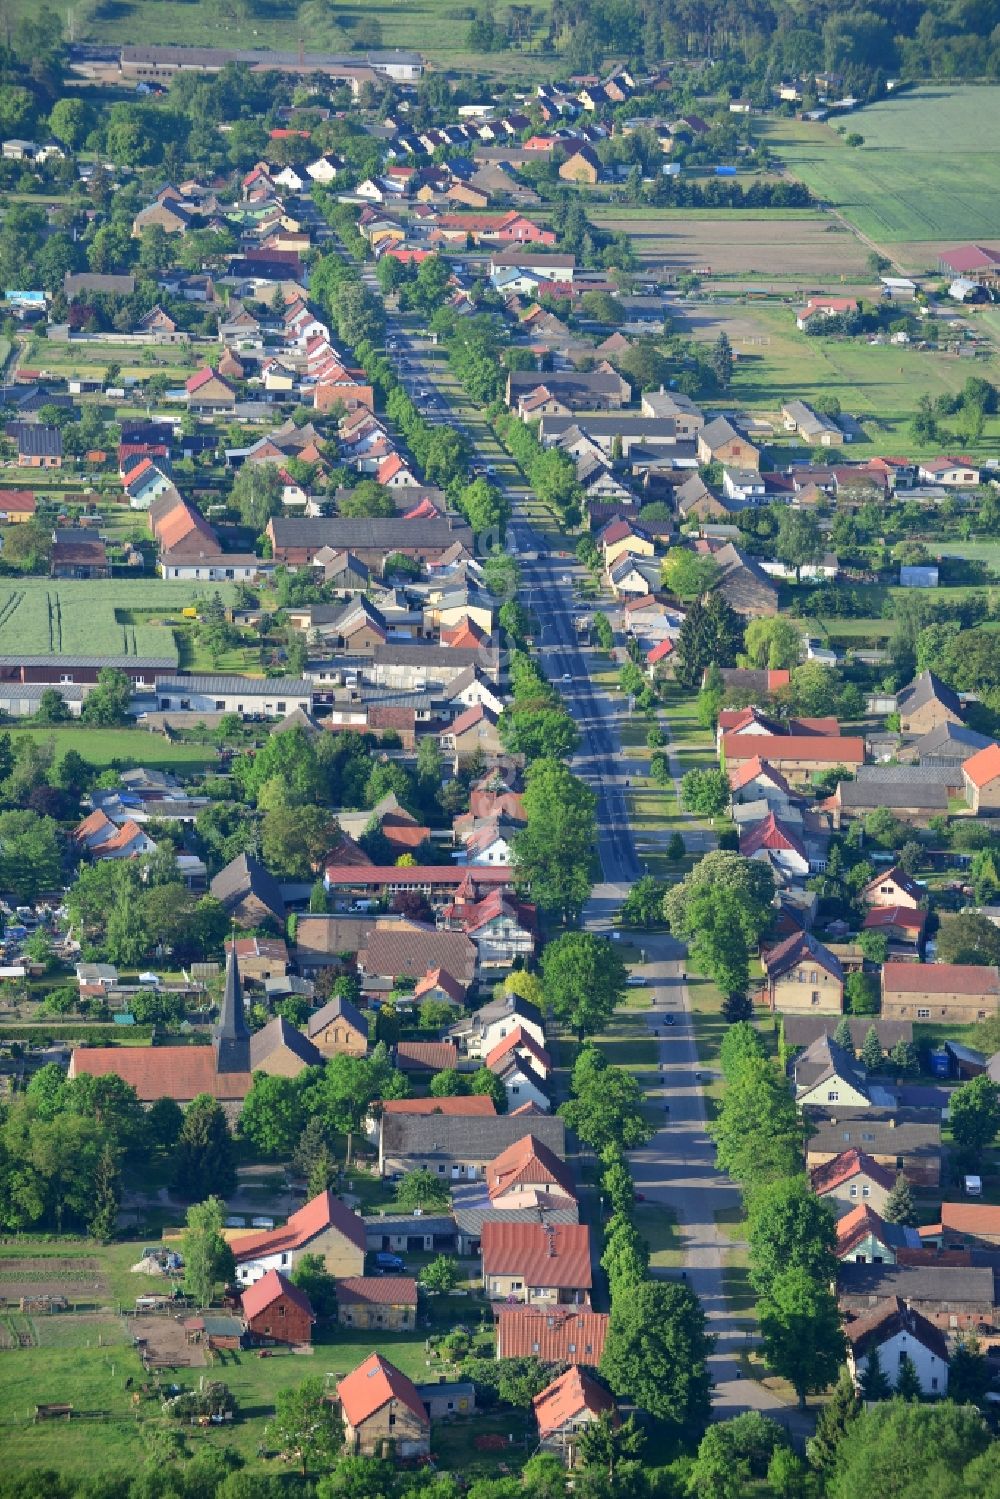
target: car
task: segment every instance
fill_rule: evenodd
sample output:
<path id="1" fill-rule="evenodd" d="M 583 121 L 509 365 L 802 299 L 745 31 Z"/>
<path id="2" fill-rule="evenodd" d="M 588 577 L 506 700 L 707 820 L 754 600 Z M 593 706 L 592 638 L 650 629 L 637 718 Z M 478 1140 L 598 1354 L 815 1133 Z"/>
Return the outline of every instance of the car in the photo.
<path id="1" fill-rule="evenodd" d="M 562 682 L 572 682 L 572 674 L 568 672 L 564 672 L 562 675 Z"/>
<path id="2" fill-rule="evenodd" d="M 674 1016 L 669 1014 L 664 1017 L 665 1025 L 672 1027 L 675 1023 Z"/>
<path id="3" fill-rule="evenodd" d="M 402 1272 L 405 1268 L 404 1262 L 401 1256 L 387 1252 L 377 1252 L 374 1257 L 374 1264 L 376 1269 L 385 1272 Z"/>
<path id="4" fill-rule="evenodd" d="M 628 987 L 646 986 L 647 982 L 646 978 L 634 974 L 629 976 L 626 982 Z"/>
<path id="5" fill-rule="evenodd" d="M 612 931 L 610 935 L 612 940 L 617 941 L 621 941 L 621 933 L 618 931 Z"/>

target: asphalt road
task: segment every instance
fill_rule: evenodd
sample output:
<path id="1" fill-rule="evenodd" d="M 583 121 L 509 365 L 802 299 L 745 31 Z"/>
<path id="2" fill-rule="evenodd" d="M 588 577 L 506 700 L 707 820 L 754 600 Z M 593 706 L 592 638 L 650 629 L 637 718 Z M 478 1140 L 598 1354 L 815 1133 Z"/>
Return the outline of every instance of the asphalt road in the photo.
<path id="1" fill-rule="evenodd" d="M 675 1277 L 682 1272 L 703 1303 L 716 1344 L 711 1363 L 714 1383 L 713 1410 L 718 1420 L 755 1408 L 783 1422 L 800 1441 L 813 1428 L 810 1419 L 789 1408 L 755 1380 L 743 1377 L 737 1355 L 752 1345 L 752 1323 L 731 1310 L 723 1290 L 723 1265 L 733 1242 L 718 1229 L 715 1214 L 739 1203 L 738 1188 L 714 1168 L 714 1149 L 706 1130 L 706 1112 L 687 985 L 683 982 L 684 944 L 663 934 L 640 938 L 647 961 L 634 971 L 650 980 L 652 1004 L 646 1020 L 657 1046 L 658 1079 L 649 1096 L 663 1109 L 663 1122 L 647 1146 L 629 1157 L 637 1188 L 649 1202 L 669 1208 L 676 1218 L 685 1254 L 684 1271 L 661 1272 Z M 526 488 L 497 475 L 513 506 L 507 546 L 521 560 L 525 598 L 540 621 L 538 652 L 547 675 L 558 686 L 579 729 L 582 741 L 572 767 L 597 794 L 598 849 L 603 873 L 583 914 L 587 929 L 607 932 L 629 888 L 643 872 L 627 810 L 628 763 L 622 757 L 619 725 L 624 705 L 621 696 L 593 683 L 594 652 L 577 640 L 572 580 L 583 572 L 573 557 L 553 556 L 525 513 Z M 462 426 L 438 385 L 439 364 L 427 355 L 429 344 L 410 335 L 390 318 L 389 334 L 402 381 L 428 420 Z M 705 847 L 716 840 L 705 833 Z M 478 455 L 484 467 L 490 456 Z"/>

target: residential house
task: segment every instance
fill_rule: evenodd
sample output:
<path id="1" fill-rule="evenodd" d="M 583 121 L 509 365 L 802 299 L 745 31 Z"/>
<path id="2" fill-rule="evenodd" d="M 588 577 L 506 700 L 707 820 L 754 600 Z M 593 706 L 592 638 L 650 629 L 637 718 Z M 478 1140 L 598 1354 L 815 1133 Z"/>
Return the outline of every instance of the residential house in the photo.
<path id="1" fill-rule="evenodd" d="M 767 761 L 755 755 L 737 770 L 730 769 L 729 774 L 732 803 L 734 807 L 763 801 L 769 809 L 780 815 L 803 803 L 802 793 L 794 791 L 784 775 Z"/>
<path id="2" fill-rule="evenodd" d="M 237 713 L 244 717 L 285 718 L 290 711 L 300 708 L 307 712 L 312 708 L 313 686 L 308 679 L 285 677 L 257 677 L 223 674 L 192 674 L 188 676 L 163 676 L 156 683 L 157 708 L 162 713 Z"/>
<path id="3" fill-rule="evenodd" d="M 918 909 L 926 893 L 922 886 L 897 864 L 884 873 L 878 874 L 863 887 L 860 893 L 861 902 L 872 908 L 880 907 Z"/>
<path id="4" fill-rule="evenodd" d="M 885 1017 L 937 1023 L 970 1024 L 997 1014 L 1000 1009 L 1000 967 L 966 964 L 892 962 L 882 965 L 882 1013 Z"/>
<path id="5" fill-rule="evenodd" d="M 828 1199 L 839 1217 L 846 1215 L 859 1205 L 870 1205 L 879 1213 L 884 1211 L 889 1195 L 895 1184 L 895 1171 L 881 1165 L 871 1156 L 854 1145 L 810 1170 L 811 1187 L 816 1195 Z"/>
<path id="6" fill-rule="evenodd" d="M 243 980 L 262 984 L 269 978 L 285 976 L 288 970 L 289 955 L 285 941 L 281 938 L 253 936 L 244 938 L 226 939 L 225 950 L 234 949 Z"/>
<path id="7" fill-rule="evenodd" d="M 818 772 L 843 767 L 854 769 L 864 764 L 866 743 L 862 737 L 827 736 L 819 734 L 753 735 L 727 733 L 722 736 L 721 747 L 724 766 L 730 773 L 741 770 L 750 760 L 765 760 L 782 774 L 791 785 L 806 783 Z"/>
<path id="8" fill-rule="evenodd" d="M 455 772 L 476 759 L 481 754 L 491 758 L 503 751 L 499 733 L 499 716 L 482 701 L 467 709 L 439 732 L 438 739 L 443 754 L 450 757 Z"/>
<path id="9" fill-rule="evenodd" d="M 966 799 L 974 814 L 993 813 L 1000 809 L 1000 745 L 994 742 L 977 752 L 964 762 L 961 768 Z"/>
<path id="10" fill-rule="evenodd" d="M 889 939 L 889 957 L 903 957 L 910 949 L 915 957 L 922 956 L 928 912 L 921 908 L 878 906 L 868 910 L 863 923 L 863 930 L 883 933 Z"/>
<path id="11" fill-rule="evenodd" d="M 447 1034 L 456 1040 L 462 1052 L 471 1059 L 483 1060 L 502 1041 L 516 1031 L 529 1036 L 540 1047 L 544 1047 L 545 1035 L 541 1013 L 535 1005 L 513 993 L 506 993 L 482 1006 L 469 1017 L 465 1017 L 450 1028 Z"/>
<path id="12" fill-rule="evenodd" d="M 1000 1208 L 989 1204 L 963 1201 L 941 1203 L 940 1222 L 922 1227 L 919 1231 L 921 1243 L 934 1244 L 942 1250 L 983 1249 L 993 1250 L 1000 1247 Z"/>
<path id="13" fill-rule="evenodd" d="M 345 1431 L 345 1447 L 348 1452 L 390 1460 L 426 1457 L 430 1449 L 430 1419 L 423 1401 L 409 1378 L 378 1353 L 373 1353 L 335 1386 Z"/>
<path id="14" fill-rule="evenodd" d="M 285 916 L 285 906 L 278 883 L 262 863 L 252 855 L 244 853 L 238 856 L 212 879 L 210 890 L 211 895 L 222 904 L 233 921 L 244 927 L 257 927 L 271 920 L 283 927 Z"/>
<path id="15" fill-rule="evenodd" d="M 879 1365 L 891 1388 L 896 1387 L 901 1367 L 908 1361 L 914 1369 L 925 1398 L 942 1398 L 948 1393 L 949 1355 L 947 1340 L 941 1330 L 898 1296 L 893 1296 L 847 1324 L 844 1329 L 848 1344 L 848 1367 L 856 1385 L 862 1387 L 873 1353 L 877 1352 Z"/>
<path id="16" fill-rule="evenodd" d="M 418 1299 L 416 1280 L 407 1276 L 388 1275 L 347 1277 L 337 1281 L 337 1318 L 339 1325 L 355 1329 L 398 1331 L 413 1331 L 416 1326 Z"/>
<path id="17" fill-rule="evenodd" d="M 592 1279 L 589 1229 L 584 1225 L 489 1221 L 483 1224 L 481 1246 L 484 1290 L 492 1300 L 517 1300 L 529 1305 L 589 1304 Z"/>
<path id="18" fill-rule="evenodd" d="M 772 1011 L 784 1014 L 841 1014 L 843 1009 L 844 974 L 842 964 L 832 952 L 809 933 L 803 931 L 796 933 L 762 954 L 765 979 L 762 990 Z"/>
<path id="19" fill-rule="evenodd" d="M 247 1332 L 255 1344 L 280 1343 L 295 1346 L 308 1345 L 311 1341 L 311 1331 L 315 1316 L 307 1292 L 292 1284 L 279 1270 L 271 1269 L 258 1280 L 250 1284 L 241 1296 L 242 1311 Z"/>
<path id="20" fill-rule="evenodd" d="M 865 1265 L 847 1263 L 842 1266 L 838 1275 L 838 1301 L 844 1314 L 864 1317 L 886 1300 L 898 1299 L 941 1331 L 991 1330 L 995 1324 L 993 1269 L 987 1266 L 925 1264 Z"/>
<path id="21" fill-rule="evenodd" d="M 631 386 L 608 365 L 589 372 L 565 371 L 548 371 L 541 383 L 534 371 L 511 371 L 508 377 L 506 395 L 507 403 L 512 409 L 517 407 L 522 397 L 529 395 L 543 382 L 551 397 L 569 411 L 581 410 L 617 411 L 631 400 Z M 565 416 L 565 411 L 552 414 Z"/>
<path id="22" fill-rule="evenodd" d="M 363 1056 L 367 1054 L 369 1034 L 367 1021 L 359 1009 L 346 1000 L 335 997 L 309 1016 L 306 1033 L 309 1039 L 325 1058 L 342 1053 L 353 1056 Z"/>
<path id="23" fill-rule="evenodd" d="M 209 366 L 205 366 L 185 381 L 185 387 L 189 407 L 193 412 L 212 413 L 233 410 L 236 404 L 236 391 L 229 381 L 219 374 Z"/>
<path id="24" fill-rule="evenodd" d="M 725 416 L 719 416 L 700 428 L 697 435 L 697 456 L 700 464 L 718 462 L 725 467 L 760 470 L 760 452 Z"/>
<path id="25" fill-rule="evenodd" d="M 858 312 L 858 302 L 855 298 L 821 295 L 808 297 L 805 307 L 796 312 L 796 327 L 802 332 L 812 320 L 822 321 L 830 318 L 850 316 Z"/>
<path id="26" fill-rule="evenodd" d="M 611 1394 L 578 1366 L 572 1366 L 532 1399 L 532 1407 L 538 1429 L 540 1450 L 557 1452 L 569 1468 L 576 1466 L 580 1433 L 606 1413 L 616 1417 L 617 1407 Z"/>
<path id="27" fill-rule="evenodd" d="M 37 508 L 35 493 L 29 490 L 0 488 L 0 524 L 11 525 L 24 523 L 35 518 Z"/>
<path id="28" fill-rule="evenodd" d="M 979 466 L 970 458 L 945 456 L 932 459 L 920 460 L 918 472 L 919 478 L 928 484 L 955 488 L 977 486 L 981 480 Z"/>
<path id="29" fill-rule="evenodd" d="M 495 1209 L 515 1211 L 531 1208 L 542 1210 L 577 1203 L 577 1198 L 571 1172 L 565 1162 L 533 1134 L 527 1133 L 517 1140 L 487 1165 L 485 1176 L 490 1204 Z"/>
<path id="30" fill-rule="evenodd" d="M 916 1229 L 888 1222 L 866 1201 L 859 1204 L 837 1220 L 835 1254 L 840 1263 L 875 1264 L 896 1264 L 898 1251 L 920 1251 L 921 1239 Z"/>
<path id="31" fill-rule="evenodd" d="M 770 617 L 778 612 L 778 588 L 758 562 L 730 541 L 713 555 L 720 572 L 715 586 L 734 610 L 745 618 Z"/>
<path id="32" fill-rule="evenodd" d="M 319 1255 L 324 1261 L 327 1272 L 338 1277 L 363 1274 L 366 1243 L 364 1221 L 329 1190 L 319 1194 L 290 1216 L 286 1224 L 275 1229 L 229 1236 L 236 1265 L 237 1282 L 241 1285 L 252 1285 L 274 1269 L 290 1274 L 305 1253 Z"/>
<path id="33" fill-rule="evenodd" d="M 595 1312 L 588 1307 L 541 1307 L 503 1304 L 493 1306 L 497 1337 L 496 1354 L 497 1359 L 537 1357 L 543 1361 L 597 1368 L 601 1362 L 609 1319 L 608 1313 Z"/>
<path id="34" fill-rule="evenodd" d="M 844 1105 L 850 1107 L 867 1107 L 873 1100 L 871 1087 L 867 1082 L 864 1069 L 856 1062 L 852 1049 L 850 1053 L 825 1033 L 795 1057 L 793 1066 L 796 1100 L 800 1107 Z"/>
<path id="35" fill-rule="evenodd" d="M 99 536 L 81 528 L 57 528 L 53 531 L 49 571 L 52 578 L 69 579 L 100 579 L 109 578 L 111 574 L 105 543 Z"/>
<path id="36" fill-rule="evenodd" d="M 806 847 L 797 830 L 770 810 L 761 820 L 745 828 L 740 834 L 739 851 L 744 857 L 753 858 L 764 852 L 769 861 L 793 878 L 804 879 L 810 872 L 811 866 Z"/>
<path id="37" fill-rule="evenodd" d="M 940 1181 L 942 1155 L 940 1109 L 880 1108 L 858 1109 L 835 1105 L 832 1109 L 810 1108 L 809 1119 L 814 1128 L 806 1144 L 806 1164 L 809 1171 L 827 1164 L 853 1146 L 894 1174 L 901 1171 L 913 1185 L 934 1188 Z"/>
<path id="38" fill-rule="evenodd" d="M 560 1158 L 565 1153 L 565 1134 L 563 1120 L 555 1115 L 530 1116 L 530 1125 L 525 1118 L 512 1116 L 452 1117 L 435 1113 L 427 1116 L 388 1112 L 383 1116 L 379 1148 L 379 1170 L 382 1175 L 415 1169 L 428 1169 L 451 1181 L 481 1181 L 489 1165 L 507 1148 L 530 1133 Z"/>
<path id="39" fill-rule="evenodd" d="M 476 947 L 476 972 L 481 979 L 492 972 L 511 968 L 518 958 L 526 961 L 535 951 L 537 936 L 534 907 L 501 890 L 492 890 L 481 899 L 469 898 L 457 891 L 455 900 L 444 908 L 440 915 L 440 923 L 448 929 L 461 930 Z M 477 872 L 491 866 L 472 862 L 468 868 Z"/>
<path id="40" fill-rule="evenodd" d="M 600 181 L 603 174 L 603 166 L 595 151 L 587 142 L 583 142 L 573 150 L 559 166 L 558 175 L 561 180 L 581 185 L 595 185 Z"/>
<path id="41" fill-rule="evenodd" d="M 419 980 L 431 969 L 440 968 L 467 991 L 474 981 L 476 972 L 476 948 L 462 932 L 441 930 L 413 920 L 387 922 L 380 921 L 370 933 L 365 947 L 357 953 L 357 966 L 366 990 L 392 989 L 399 978 Z"/>
<path id="42" fill-rule="evenodd" d="M 963 723 L 961 703 L 957 693 L 941 681 L 933 672 L 926 670 L 897 693 L 897 708 L 902 732 L 921 736 L 945 723 Z"/>
<path id="43" fill-rule="evenodd" d="M 263 1071 L 271 1075 L 295 1078 L 306 1067 L 321 1067 L 324 1059 L 312 1042 L 283 1016 L 277 1016 L 251 1036 L 250 1047 L 251 1072 Z"/>
<path id="44" fill-rule="evenodd" d="M 394 1049 L 394 1061 L 397 1068 L 404 1072 L 428 1075 L 446 1070 L 453 1070 L 457 1067 L 458 1055 L 453 1043 L 442 1041 L 399 1040 Z"/>

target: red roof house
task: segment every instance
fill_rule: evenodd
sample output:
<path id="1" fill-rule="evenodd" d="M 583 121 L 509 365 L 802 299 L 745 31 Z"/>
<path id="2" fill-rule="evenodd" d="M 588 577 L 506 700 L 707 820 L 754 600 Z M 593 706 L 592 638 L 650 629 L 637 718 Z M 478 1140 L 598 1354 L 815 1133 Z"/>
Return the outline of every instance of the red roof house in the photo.
<path id="1" fill-rule="evenodd" d="M 248 1332 L 258 1341 L 280 1342 L 295 1345 L 308 1344 L 311 1340 L 311 1328 L 315 1318 L 308 1295 L 276 1270 L 270 1270 L 266 1275 L 248 1287 L 241 1297 L 243 1313 Z"/>
<path id="2" fill-rule="evenodd" d="M 348 1451 L 369 1455 L 381 1455 L 390 1451 L 398 1458 L 422 1456 L 430 1450 L 430 1420 L 423 1402 L 411 1380 L 380 1354 L 372 1353 L 336 1386 L 345 1428 L 345 1445 Z"/>

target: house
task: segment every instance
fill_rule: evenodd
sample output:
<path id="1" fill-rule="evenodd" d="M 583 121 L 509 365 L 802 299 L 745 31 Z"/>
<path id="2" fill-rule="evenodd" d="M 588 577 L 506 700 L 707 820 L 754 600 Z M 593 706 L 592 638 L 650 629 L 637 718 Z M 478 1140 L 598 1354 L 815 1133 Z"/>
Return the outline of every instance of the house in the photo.
<path id="1" fill-rule="evenodd" d="M 273 1270 L 291 1272 L 304 1254 L 316 1254 L 323 1258 L 327 1272 L 337 1277 L 363 1274 L 366 1243 L 364 1221 L 328 1189 L 320 1193 L 290 1216 L 286 1224 L 275 1229 L 231 1236 L 230 1244 L 236 1263 L 237 1280 L 241 1286 L 252 1285 Z"/>
<path id="2" fill-rule="evenodd" d="M 805 307 L 796 312 L 796 327 L 802 332 L 812 321 L 819 323 L 832 318 L 849 317 L 858 312 L 858 302 L 855 298 L 821 295 L 808 297 Z"/>
<path id="3" fill-rule="evenodd" d="M 0 489 L 0 524 L 11 525 L 24 523 L 34 518 L 37 510 L 36 498 L 33 491 L 21 489 Z"/>
<path id="4" fill-rule="evenodd" d="M 337 1283 L 337 1319 L 340 1326 L 366 1330 L 383 1329 L 393 1331 L 412 1331 L 416 1325 L 418 1298 L 416 1280 L 407 1276 L 359 1276 L 340 1279 Z"/>
<path id="5" fill-rule="evenodd" d="M 778 612 L 778 588 L 759 563 L 730 541 L 713 555 L 719 571 L 715 586 L 734 610 L 745 618 L 770 617 Z"/>
<path id="6" fill-rule="evenodd" d="M 249 1285 L 241 1297 L 242 1311 L 247 1332 L 255 1343 L 283 1343 L 295 1346 L 308 1345 L 311 1341 L 311 1330 L 315 1317 L 308 1295 L 289 1281 L 280 1271 L 271 1269 L 258 1280 Z"/>
<path id="7" fill-rule="evenodd" d="M 898 1250 L 919 1250 L 922 1246 L 920 1236 L 915 1229 L 887 1222 L 869 1203 L 863 1201 L 839 1219 L 836 1226 L 835 1255 L 840 1262 L 864 1264 L 896 1264 Z"/>
<path id="8" fill-rule="evenodd" d="M 981 812 L 994 812 L 1000 808 L 1000 744 L 993 742 L 964 761 L 961 768 L 966 799 L 973 813 L 977 815 Z"/>
<path id="9" fill-rule="evenodd" d="M 368 1022 L 359 1010 L 347 1000 L 335 996 L 319 1009 L 312 1012 L 308 1019 L 306 1033 L 309 1039 L 325 1058 L 341 1053 L 354 1056 L 365 1056 L 368 1048 Z"/>
<path id="10" fill-rule="evenodd" d="M 313 686 L 309 679 L 285 677 L 253 677 L 234 674 L 193 674 L 186 676 L 164 676 L 158 680 L 156 690 L 158 712 L 164 713 L 237 713 L 244 717 L 260 717 L 282 719 L 297 708 L 309 712 L 312 706 Z"/>
<path id="11" fill-rule="evenodd" d="M 804 878 L 809 874 L 811 866 L 806 847 L 795 828 L 781 820 L 772 810 L 765 817 L 745 829 L 740 835 L 739 852 L 745 857 L 752 858 L 763 852 L 767 854 L 769 861 L 793 878 Z"/>
<path id="12" fill-rule="evenodd" d="M 921 460 L 918 471 L 918 477 L 928 484 L 950 487 L 966 487 L 978 485 L 980 481 L 980 469 L 971 459 L 958 457 L 941 457 L 928 460 Z"/>
<path id="13" fill-rule="evenodd" d="M 388 923 L 379 922 L 370 933 L 367 944 L 357 955 L 358 970 L 368 990 L 391 990 L 399 978 L 419 980 L 431 969 L 441 968 L 467 991 L 474 981 L 476 973 L 476 948 L 463 932 L 439 930 L 419 922 L 407 920 Z"/>
<path id="14" fill-rule="evenodd" d="M 538 1428 L 540 1449 L 559 1453 L 569 1468 L 575 1466 L 580 1432 L 604 1414 L 616 1415 L 617 1407 L 611 1394 L 578 1366 L 572 1366 L 532 1399 L 532 1408 Z"/>
<path id="15" fill-rule="evenodd" d="M 970 1024 L 996 1014 L 1000 1008 L 1000 967 L 965 964 L 888 962 L 882 968 L 882 1013 L 885 1017 L 937 1023 Z"/>
<path id="16" fill-rule="evenodd" d="M 846 1019 L 851 1035 L 851 1047 L 855 1053 L 860 1053 L 869 1030 L 874 1027 L 884 1054 L 888 1054 L 900 1042 L 913 1043 L 913 1027 L 910 1021 L 888 1021 L 876 1016 L 853 1016 Z M 842 1021 L 840 1017 L 814 1015 L 784 1016 L 782 1024 L 786 1047 L 790 1050 L 799 1050 L 810 1045 L 821 1035 L 834 1036 Z"/>
<path id="17" fill-rule="evenodd" d="M 716 462 L 730 468 L 760 470 L 760 452 L 725 416 L 719 416 L 700 428 L 697 435 L 697 456 L 700 464 Z"/>
<path id="18" fill-rule="evenodd" d="M 832 418 L 816 411 L 813 407 L 802 401 L 792 400 L 783 405 L 781 411 L 783 425 L 786 431 L 796 433 L 808 446 L 842 446 L 847 439 L 844 429 Z"/>
<path id="19" fill-rule="evenodd" d="M 480 753 L 491 757 L 501 753 L 502 747 L 499 732 L 499 716 L 484 703 L 477 703 L 467 709 L 441 731 L 438 736 L 442 752 L 451 758 L 455 771 L 475 760 Z"/>
<path id="20" fill-rule="evenodd" d="M 872 908 L 879 907 L 917 909 L 925 895 L 924 888 L 897 864 L 884 873 L 879 874 L 862 887 L 860 898 L 864 904 Z"/>
<path id="21" fill-rule="evenodd" d="M 995 1324 L 993 1269 L 985 1266 L 927 1264 L 865 1265 L 847 1263 L 841 1266 L 838 1276 L 838 1303 L 846 1315 L 866 1316 L 881 1303 L 897 1298 L 929 1321 L 935 1329 L 946 1331 L 992 1329 Z"/>
<path id="22" fill-rule="evenodd" d="M 397 1043 L 394 1050 L 395 1065 L 402 1071 L 420 1074 L 429 1074 L 456 1068 L 458 1059 L 457 1050 L 452 1042 L 440 1041 L 417 1041 L 404 1039 Z"/>
<path id="23" fill-rule="evenodd" d="M 631 388 L 627 380 L 620 376 L 609 366 L 602 366 L 590 372 L 579 372 L 571 370 L 546 372 L 543 383 L 550 396 L 569 410 L 617 411 L 631 400 Z M 517 407 L 522 397 L 531 394 L 540 384 L 537 373 L 530 371 L 511 371 L 508 377 L 506 394 L 507 404 L 513 409 Z"/>
<path id="24" fill-rule="evenodd" d="M 928 826 L 932 817 L 947 814 L 951 784 L 959 780 L 959 772 L 933 767 L 920 767 L 905 765 L 878 765 L 858 768 L 856 779 L 840 781 L 832 795 L 820 803 L 820 809 L 830 814 L 833 828 L 839 831 L 848 818 L 864 816 L 880 808 L 889 808 L 899 820 L 917 827 Z"/>
<path id="25" fill-rule="evenodd" d="M 784 1014 L 841 1014 L 843 1009 L 844 972 L 840 961 L 832 952 L 809 933 L 803 931 L 796 933 L 761 955 L 765 976 L 762 990 L 772 1011 Z"/>
<path id="26" fill-rule="evenodd" d="M 493 1306 L 497 1338 L 496 1355 L 497 1359 L 537 1357 L 545 1362 L 598 1367 L 602 1357 L 609 1319 L 608 1313 L 595 1312 L 588 1307 L 539 1307 L 503 1304 Z"/>
<path id="27" fill-rule="evenodd" d="M 940 1182 L 942 1155 L 940 1109 L 872 1108 L 860 1109 L 834 1106 L 833 1110 L 810 1108 L 809 1119 L 814 1128 L 806 1144 L 806 1164 L 809 1171 L 827 1164 L 853 1146 L 895 1175 L 900 1170 L 913 1185 L 934 1188 Z"/>
<path id="28" fill-rule="evenodd" d="M 763 801 L 770 809 L 780 814 L 803 802 L 802 794 L 793 790 L 786 778 L 767 761 L 755 755 L 737 770 L 730 769 L 729 774 L 732 803 L 734 807 Z"/>
<path id="29" fill-rule="evenodd" d="M 727 772 L 739 771 L 749 760 L 765 760 L 793 785 L 808 782 L 817 772 L 845 767 L 849 770 L 865 764 L 865 740 L 859 737 L 812 734 L 763 735 L 724 733 L 721 741 L 722 759 Z"/>
<path id="30" fill-rule="evenodd" d="M 17 450 L 17 463 L 19 467 L 60 469 L 63 461 L 62 433 L 58 427 L 51 427 L 40 423 L 18 422 L 7 432 L 15 438 Z"/>
<path id="31" fill-rule="evenodd" d="M 486 1294 L 493 1300 L 517 1300 L 529 1305 L 589 1304 L 592 1281 L 589 1229 L 584 1225 L 489 1221 L 483 1224 L 481 1245 L 483 1282 Z"/>
<path id="32" fill-rule="evenodd" d="M 942 682 L 933 672 L 926 670 L 897 693 L 897 708 L 902 733 L 922 735 L 946 723 L 963 723 L 961 703 L 957 693 Z"/>
<path id="33" fill-rule="evenodd" d="M 250 1037 L 250 1072 L 263 1071 L 270 1075 L 296 1077 L 306 1067 L 321 1067 L 324 1059 L 312 1042 L 283 1016 L 277 1016 Z"/>
<path id="34" fill-rule="evenodd" d="M 281 938 L 273 938 L 261 936 L 253 936 L 244 938 L 226 939 L 225 950 L 235 949 L 241 975 L 244 981 L 263 983 L 267 978 L 284 977 L 288 970 L 289 955 L 285 941 Z"/>
<path id="35" fill-rule="evenodd" d="M 908 753 L 912 754 L 921 767 L 931 767 L 957 769 L 974 756 L 977 751 L 988 748 L 993 741 L 986 735 L 980 734 L 962 724 L 945 723 L 932 730 L 907 746 Z"/>
<path id="36" fill-rule="evenodd" d="M 856 1385 L 861 1388 L 873 1351 L 877 1351 L 879 1365 L 891 1386 L 895 1388 L 904 1359 L 912 1363 L 925 1398 L 941 1398 L 946 1395 L 948 1386 L 949 1356 L 947 1340 L 941 1330 L 898 1296 L 893 1296 L 878 1305 L 871 1311 L 847 1323 L 844 1329 L 848 1344 L 848 1367 Z"/>
<path id="37" fill-rule="evenodd" d="M 603 174 L 603 166 L 595 151 L 586 141 L 573 150 L 559 166 L 558 175 L 561 180 L 579 185 L 595 185 L 600 181 Z"/>
<path id="38" fill-rule="evenodd" d="M 514 1116 L 465 1116 L 402 1114 L 389 1111 L 383 1115 L 379 1146 L 379 1170 L 382 1175 L 415 1169 L 428 1169 L 451 1181 L 483 1181 L 488 1166 L 506 1149 L 530 1133 L 559 1158 L 565 1154 L 565 1130 L 563 1120 L 555 1115 L 537 1115 L 527 1119 Z"/>
<path id="39" fill-rule="evenodd" d="M 577 1197 L 571 1173 L 566 1163 L 533 1134 L 529 1133 L 516 1141 L 487 1165 L 485 1176 L 491 1207 L 507 1210 L 542 1208 L 576 1203 Z"/>
<path id="40" fill-rule="evenodd" d="M 236 404 L 236 391 L 229 381 L 215 371 L 210 366 L 206 366 L 184 381 L 189 407 L 192 411 L 208 413 L 233 410 Z"/>
<path id="41" fill-rule="evenodd" d="M 989 1204 L 964 1202 L 943 1202 L 940 1211 L 940 1223 L 920 1228 L 920 1239 L 925 1244 L 936 1244 L 941 1250 L 978 1249 L 995 1249 L 1000 1247 L 1000 1208 Z"/>
<path id="42" fill-rule="evenodd" d="M 863 930 L 882 932 L 889 941 L 891 955 L 896 948 L 912 949 L 916 955 L 922 954 L 928 912 L 920 908 L 880 906 L 868 910 L 863 923 Z"/>
<path id="43" fill-rule="evenodd" d="M 800 1108 L 812 1105 L 830 1106 L 840 1104 L 849 1107 L 866 1107 L 873 1101 L 872 1090 L 866 1081 L 864 1069 L 857 1063 L 853 1054 L 824 1033 L 794 1058 L 793 1066 L 796 1100 Z"/>
<path id="44" fill-rule="evenodd" d="M 455 1039 L 463 1053 L 472 1059 L 483 1059 L 505 1038 L 517 1029 L 529 1036 L 540 1047 L 544 1047 L 545 1035 L 541 1013 L 534 1005 L 514 993 L 506 993 L 482 1006 L 472 1016 L 463 1018 L 449 1029 L 448 1035 Z"/>
<path id="45" fill-rule="evenodd" d="M 872 1156 L 853 1146 L 810 1170 L 810 1179 L 813 1192 L 818 1196 L 828 1199 L 839 1217 L 852 1211 L 856 1206 L 868 1204 L 881 1214 L 895 1183 L 895 1172 L 881 1165 Z"/>
<path id="46" fill-rule="evenodd" d="M 345 1430 L 345 1449 L 352 1453 L 391 1460 L 427 1457 L 430 1449 L 430 1420 L 423 1402 L 409 1378 L 378 1353 L 373 1353 L 335 1386 Z"/>
<path id="47" fill-rule="evenodd" d="M 234 922 L 245 927 L 257 927 L 272 919 L 283 927 L 285 918 L 285 906 L 278 883 L 265 867 L 252 855 L 244 853 L 238 856 L 214 877 L 210 886 L 211 895 L 222 904 Z"/>

